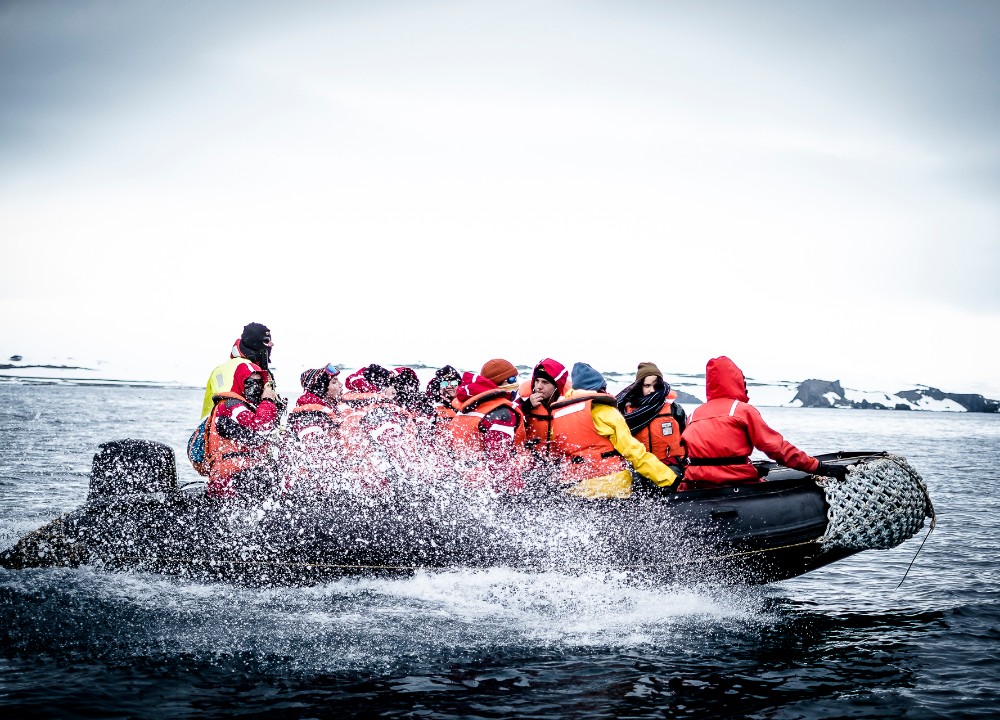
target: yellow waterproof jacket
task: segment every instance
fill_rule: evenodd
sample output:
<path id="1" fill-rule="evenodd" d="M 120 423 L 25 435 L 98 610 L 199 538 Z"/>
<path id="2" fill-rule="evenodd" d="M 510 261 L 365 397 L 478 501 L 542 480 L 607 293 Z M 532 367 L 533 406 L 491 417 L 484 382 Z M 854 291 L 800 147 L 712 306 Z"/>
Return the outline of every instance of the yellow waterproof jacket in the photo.
<path id="1" fill-rule="evenodd" d="M 622 415 L 614 406 L 594 403 L 590 407 L 596 433 L 609 439 L 614 448 L 642 475 L 660 487 L 669 487 L 678 479 L 674 471 L 646 449 L 644 445 L 632 436 Z M 582 481 L 567 490 L 568 494 L 591 498 L 628 497 L 632 491 L 632 480 L 630 471 L 626 470 L 607 475 Z M 566 398 L 596 393 L 584 390 L 570 390 Z"/>
<path id="2" fill-rule="evenodd" d="M 202 419 L 208 416 L 213 410 L 215 403 L 214 398 L 221 393 L 231 391 L 234 380 L 235 369 L 241 364 L 249 361 L 244 357 L 233 357 L 214 369 L 208 379 L 202 410 Z"/>

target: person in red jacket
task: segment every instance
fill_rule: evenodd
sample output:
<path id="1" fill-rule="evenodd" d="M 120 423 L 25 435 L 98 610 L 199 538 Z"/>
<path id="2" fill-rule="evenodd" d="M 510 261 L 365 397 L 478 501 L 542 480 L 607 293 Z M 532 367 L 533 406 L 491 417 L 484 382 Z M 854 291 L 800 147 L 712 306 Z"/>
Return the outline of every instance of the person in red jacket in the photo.
<path id="1" fill-rule="evenodd" d="M 270 455 L 271 433 L 275 427 L 278 416 L 275 393 L 267 381 L 268 373 L 255 364 L 245 360 L 235 368 L 231 390 L 216 394 L 207 436 L 206 448 L 210 469 L 206 492 L 210 497 L 225 498 L 259 498 L 276 489 L 277 479 L 277 467 Z"/>
<path id="2" fill-rule="evenodd" d="M 295 407 L 289 415 L 287 426 L 287 431 L 295 436 L 297 440 L 302 440 L 316 433 L 333 434 L 334 427 L 339 424 L 336 411 L 343 389 L 339 376 L 341 369 L 331 363 L 324 368 L 306 370 L 299 376 L 304 393 L 298 398 Z"/>
<path id="3" fill-rule="evenodd" d="M 339 377 L 341 369 L 331 363 L 322 368 L 305 370 L 300 377 L 303 393 L 298 399 L 294 408 L 289 414 L 286 429 L 281 440 L 279 457 L 283 478 L 283 489 L 287 492 L 295 489 L 300 491 L 325 489 L 324 481 L 338 469 L 343 453 L 340 440 L 339 429 L 342 418 L 338 408 L 343 386 Z"/>
<path id="4" fill-rule="evenodd" d="M 682 437 L 687 449 L 689 466 L 679 487 L 680 491 L 758 482 L 762 479 L 749 458 L 755 447 L 773 460 L 792 469 L 844 479 L 847 468 L 822 463 L 790 443 L 766 424 L 757 409 L 750 405 L 744 373 L 726 356 L 710 359 L 706 369 L 706 403 L 695 409 L 689 417 Z"/>
<path id="5" fill-rule="evenodd" d="M 415 415 L 398 403 L 398 390 L 400 374 L 377 364 L 372 364 L 347 376 L 341 401 L 349 407 L 340 426 L 340 437 L 343 442 L 347 473 L 358 480 L 357 488 L 365 492 L 383 492 L 393 479 L 411 475 L 414 467 L 420 464 L 420 451 L 416 439 Z"/>

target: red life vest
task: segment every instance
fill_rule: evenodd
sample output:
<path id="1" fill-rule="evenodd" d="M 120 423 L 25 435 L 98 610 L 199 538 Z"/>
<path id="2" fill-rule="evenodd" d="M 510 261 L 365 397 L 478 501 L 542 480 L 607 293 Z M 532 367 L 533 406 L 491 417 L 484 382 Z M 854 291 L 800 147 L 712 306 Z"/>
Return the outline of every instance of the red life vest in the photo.
<path id="1" fill-rule="evenodd" d="M 646 426 L 633 432 L 633 436 L 645 445 L 646 449 L 663 462 L 670 465 L 677 465 L 685 455 L 685 450 L 681 440 L 681 427 L 672 412 L 673 401 L 677 396 L 676 392 L 671 390 L 658 413 Z M 628 404 L 625 412 L 632 412 L 635 408 Z"/>

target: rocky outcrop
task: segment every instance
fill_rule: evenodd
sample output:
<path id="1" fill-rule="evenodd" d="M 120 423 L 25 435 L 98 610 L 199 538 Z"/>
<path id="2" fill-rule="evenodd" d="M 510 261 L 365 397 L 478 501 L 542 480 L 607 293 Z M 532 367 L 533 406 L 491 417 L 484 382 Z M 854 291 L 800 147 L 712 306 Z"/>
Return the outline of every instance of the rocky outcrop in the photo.
<path id="1" fill-rule="evenodd" d="M 988 399 L 979 394 L 969 394 L 947 393 L 935 388 L 927 388 L 897 391 L 897 396 L 912 403 L 918 403 L 924 398 L 940 401 L 950 400 L 962 406 L 969 412 L 995 413 L 1000 412 L 1000 401 Z"/>
<path id="2" fill-rule="evenodd" d="M 840 382 L 814 379 L 808 379 L 799 384 L 797 392 L 791 403 L 800 402 L 802 407 L 819 408 L 841 407 L 858 409 L 901 410 L 925 410 L 944 409 L 955 410 L 961 408 L 968 412 L 991 413 L 1000 413 L 1000 401 L 988 399 L 978 394 L 947 393 L 931 387 L 899 391 L 893 395 L 879 394 L 885 403 L 866 398 L 852 399 L 851 394 L 858 398 L 858 393 L 854 391 L 845 391 Z M 945 403 L 951 406 L 944 408 L 932 406 Z"/>
<path id="3" fill-rule="evenodd" d="M 702 404 L 703 401 L 699 398 L 691 394 L 675 388 L 677 395 L 676 402 L 683 406 L 693 406 Z"/>
<path id="4" fill-rule="evenodd" d="M 809 379 L 800 383 L 797 393 L 791 402 L 800 401 L 802 407 L 819 408 L 827 408 L 840 406 L 851 407 L 852 403 L 844 398 L 845 393 L 839 381 L 829 381 L 814 379 Z"/>

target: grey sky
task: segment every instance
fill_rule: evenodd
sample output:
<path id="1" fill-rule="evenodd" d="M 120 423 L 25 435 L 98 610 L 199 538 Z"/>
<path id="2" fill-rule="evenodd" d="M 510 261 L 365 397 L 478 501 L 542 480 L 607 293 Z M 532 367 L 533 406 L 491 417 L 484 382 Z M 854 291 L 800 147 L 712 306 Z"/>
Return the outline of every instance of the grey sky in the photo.
<path id="1" fill-rule="evenodd" d="M 709 356 L 727 352 L 759 375 L 885 376 L 962 390 L 1000 386 L 991 361 L 958 349 L 965 338 L 1000 336 L 1000 4 L 993 2 L 272 3 L 96 2 L 9 2 L 0 7 L 0 234 L 9 263 L 0 273 L 0 312 L 15 353 L 33 345 L 46 352 L 81 323 L 65 314 L 67 296 L 79 313 L 107 314 L 108 336 L 148 336 L 151 327 L 185 323 L 206 266 L 230 271 L 235 249 L 266 260 L 274 290 L 224 304 L 189 347 L 195 364 L 254 315 L 286 338 L 289 363 L 310 352 L 365 361 L 477 362 L 504 352 L 520 363 L 555 354 L 625 368 L 648 358 L 679 371 L 698 370 Z M 900 334 L 890 342 L 819 353 L 801 338 L 862 326 Z M 338 307 L 336 341 L 321 342 L 301 318 L 301 303 Z M 905 348 L 933 328 L 936 348 L 921 359 Z M 490 303 L 464 290 L 490 278 Z M 443 305 L 463 335 L 432 321 Z M 97 344 L 106 353 L 123 352 L 110 337 Z"/>

